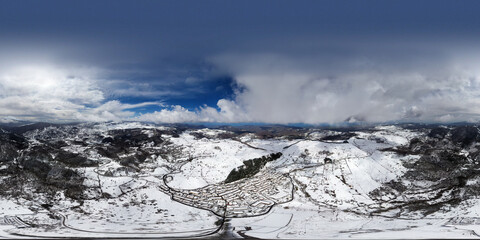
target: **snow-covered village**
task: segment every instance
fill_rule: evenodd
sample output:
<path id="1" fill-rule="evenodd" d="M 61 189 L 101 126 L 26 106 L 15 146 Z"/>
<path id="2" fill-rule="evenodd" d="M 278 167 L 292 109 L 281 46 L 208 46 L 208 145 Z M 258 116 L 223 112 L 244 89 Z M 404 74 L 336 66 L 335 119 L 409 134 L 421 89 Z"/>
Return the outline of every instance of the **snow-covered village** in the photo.
<path id="1" fill-rule="evenodd" d="M 0 185 L 3 190 L 0 199 L 0 237 L 128 237 L 133 235 L 144 237 L 174 237 L 185 238 L 198 237 L 307 238 L 402 238 L 413 236 L 463 238 L 477 237 L 480 208 L 478 185 L 479 173 L 478 127 L 472 126 L 380 126 L 363 129 L 315 129 L 274 126 L 204 128 L 129 122 L 38 126 L 20 127 L 2 130 L 2 163 Z"/>

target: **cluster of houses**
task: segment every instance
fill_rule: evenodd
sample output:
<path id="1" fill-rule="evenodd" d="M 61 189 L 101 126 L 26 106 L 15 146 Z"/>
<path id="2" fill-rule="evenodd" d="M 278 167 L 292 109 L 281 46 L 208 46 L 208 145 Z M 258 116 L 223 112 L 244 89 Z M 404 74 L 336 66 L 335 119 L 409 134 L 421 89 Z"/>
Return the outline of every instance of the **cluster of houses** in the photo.
<path id="1" fill-rule="evenodd" d="M 237 217 L 246 217 L 262 215 L 266 213 L 276 204 L 287 202 L 293 199 L 292 190 L 293 192 L 293 184 L 288 176 L 278 173 L 263 171 L 250 178 L 244 179 L 229 183 L 223 183 L 211 185 L 201 188 L 190 190 L 175 189 L 164 186 L 159 188 L 163 191 L 171 195 L 172 199 L 186 205 L 211 211 L 219 216 L 232 218 Z"/>

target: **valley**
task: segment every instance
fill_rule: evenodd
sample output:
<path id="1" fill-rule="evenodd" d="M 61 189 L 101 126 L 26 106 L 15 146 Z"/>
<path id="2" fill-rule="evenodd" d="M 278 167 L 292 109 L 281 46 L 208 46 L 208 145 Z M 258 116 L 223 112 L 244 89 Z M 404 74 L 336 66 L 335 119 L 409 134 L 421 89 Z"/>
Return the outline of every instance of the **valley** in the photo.
<path id="1" fill-rule="evenodd" d="M 389 125 L 349 128 L 301 128 L 277 126 L 216 127 L 209 128 L 181 125 L 160 125 L 131 122 L 109 122 L 19 127 L 0 130 L 0 237 L 11 238 L 103 237 L 108 238 L 128 238 L 133 236 L 143 238 L 341 238 L 480 238 L 480 135 L 476 126 Z"/>

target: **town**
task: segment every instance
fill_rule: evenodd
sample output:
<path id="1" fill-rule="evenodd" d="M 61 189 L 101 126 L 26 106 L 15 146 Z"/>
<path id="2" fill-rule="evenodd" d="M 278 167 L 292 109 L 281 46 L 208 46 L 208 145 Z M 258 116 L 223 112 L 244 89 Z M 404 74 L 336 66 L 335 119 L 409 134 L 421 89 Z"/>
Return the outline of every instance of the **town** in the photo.
<path id="1" fill-rule="evenodd" d="M 257 216 L 268 213 L 271 208 L 276 204 L 288 202 L 293 199 L 293 185 L 289 176 L 284 174 L 269 171 L 265 170 L 250 178 L 244 179 L 229 183 L 223 183 L 211 185 L 201 188 L 190 190 L 175 189 L 171 188 L 166 184 L 160 186 L 161 190 L 170 195 L 172 199 L 183 204 L 194 207 L 211 211 L 218 216 L 232 218 Z"/>

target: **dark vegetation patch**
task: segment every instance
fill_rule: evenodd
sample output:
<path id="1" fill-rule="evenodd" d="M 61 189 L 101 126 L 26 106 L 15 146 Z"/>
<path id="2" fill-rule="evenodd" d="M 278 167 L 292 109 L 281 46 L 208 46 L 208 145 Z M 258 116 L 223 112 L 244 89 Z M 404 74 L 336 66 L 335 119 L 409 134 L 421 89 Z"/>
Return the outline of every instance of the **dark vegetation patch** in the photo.
<path id="1" fill-rule="evenodd" d="M 472 165 L 469 160 L 465 156 L 454 153 L 447 151 L 439 151 L 441 152 L 436 152 L 430 155 L 424 155 L 420 157 L 420 159 L 412 163 L 406 163 L 403 165 L 409 169 L 405 174 L 406 179 L 411 179 L 420 181 L 424 180 L 429 181 L 439 181 L 443 179 L 454 178 L 466 174 L 470 175 L 469 171 L 467 171 L 466 167 L 472 169 Z"/>
<path id="2" fill-rule="evenodd" d="M 164 141 L 161 137 L 161 132 L 157 132 L 155 129 L 151 130 L 155 133 L 151 136 L 145 133 L 143 133 L 143 129 L 123 129 L 121 130 L 113 130 L 109 131 L 109 135 L 114 136 L 109 138 L 105 138 L 104 141 L 109 143 L 113 146 L 124 149 L 131 147 L 139 147 L 143 144 L 147 142 L 152 142 L 156 145 L 161 143 Z"/>
<path id="3" fill-rule="evenodd" d="M 98 162 L 93 160 L 88 159 L 85 157 L 77 153 L 68 152 L 66 151 L 60 150 L 55 158 L 55 160 L 63 163 L 71 167 L 87 167 L 98 166 Z"/>
<path id="4" fill-rule="evenodd" d="M 13 161 L 15 159 L 19 156 L 19 151 L 24 149 L 28 147 L 28 143 L 27 142 L 22 136 L 12 133 L 8 132 L 4 132 L 4 131 L 0 129 L 0 163 L 5 162 Z"/>
<path id="5" fill-rule="evenodd" d="M 277 152 L 279 153 L 273 153 L 269 155 L 244 161 L 244 165 L 241 166 L 231 171 L 229 175 L 227 177 L 224 183 L 228 183 L 236 181 L 242 179 L 251 177 L 258 173 L 267 163 L 275 160 L 281 157 L 283 153 Z"/>
<path id="6" fill-rule="evenodd" d="M 331 158 L 327 157 L 325 157 L 324 160 L 324 164 L 329 164 L 333 163 L 333 160 Z"/>
<path id="7" fill-rule="evenodd" d="M 239 136 L 235 133 L 227 131 L 223 132 L 219 132 L 215 135 L 209 135 L 202 132 L 193 131 L 189 133 L 190 135 L 194 136 L 195 139 L 200 139 L 204 138 L 209 139 L 231 139 L 237 136 Z"/>
<path id="8" fill-rule="evenodd" d="M 45 162 L 49 162 L 53 161 L 53 159 L 51 153 L 55 150 L 48 146 L 34 146 L 22 153 L 22 156 L 19 161 L 34 160 Z"/>
<path id="9" fill-rule="evenodd" d="M 384 149 L 387 151 L 392 151 L 402 155 L 420 155 L 419 159 L 412 162 L 405 162 L 404 165 L 407 169 L 404 175 L 398 179 L 389 182 L 370 193 L 371 197 L 380 199 L 382 195 L 391 194 L 398 196 L 402 194 L 411 194 L 411 200 L 396 202 L 394 208 L 400 208 L 410 211 L 420 211 L 427 215 L 439 210 L 448 205 L 455 205 L 471 197 L 476 197 L 480 195 L 480 188 L 474 184 L 467 184 L 468 180 L 480 179 L 480 164 L 476 159 L 480 154 L 479 150 L 473 147 L 479 139 L 478 128 L 474 126 L 467 125 L 468 126 L 442 127 L 436 127 L 429 130 L 424 136 L 420 136 L 411 140 L 408 145 L 402 146 L 396 148 Z M 417 192 L 428 192 L 432 193 L 418 198 L 415 194 Z M 406 186 L 401 181 L 406 180 L 412 183 Z M 387 211 L 388 209 L 378 211 Z"/>
<path id="10" fill-rule="evenodd" d="M 48 175 L 48 174 L 52 168 L 50 164 L 37 160 L 33 159 L 29 159 L 21 162 L 21 166 L 23 167 L 23 170 L 27 171 L 35 175 L 40 179 L 45 181 Z"/>
<path id="11" fill-rule="evenodd" d="M 138 151 L 140 152 L 137 152 L 133 155 L 128 156 L 120 160 L 120 164 L 124 166 L 137 166 L 142 163 L 147 159 L 149 155 L 148 153 L 143 151 Z"/>
<path id="12" fill-rule="evenodd" d="M 78 200 L 85 197 L 83 193 L 85 189 L 83 185 L 83 176 L 76 171 L 67 167 L 60 163 L 55 161 L 44 161 L 36 159 L 35 156 L 42 156 L 42 154 L 28 154 L 28 157 L 23 157 L 15 164 L 10 164 L 7 169 L 8 171 L 5 178 L 0 182 L 0 189 L 1 187 L 0 195 L 9 196 L 21 196 L 27 199 L 29 199 L 33 197 L 35 193 L 41 193 L 52 200 L 57 191 L 63 191 L 66 197 Z"/>
<path id="13" fill-rule="evenodd" d="M 450 130 L 448 128 L 444 127 L 437 127 L 432 129 L 427 136 L 431 138 L 437 138 L 442 139 L 446 137 Z"/>
<path id="14" fill-rule="evenodd" d="M 112 146 L 99 146 L 95 148 L 98 154 L 99 154 L 104 157 L 106 157 L 112 159 L 118 159 L 118 153 L 122 152 L 122 150 L 123 149 Z"/>
<path id="15" fill-rule="evenodd" d="M 182 149 L 175 147 L 169 147 L 170 143 L 162 138 L 162 134 L 178 137 L 184 129 L 169 129 L 165 130 L 151 129 L 137 129 L 115 130 L 109 131 L 105 135 L 95 134 L 71 140 L 72 136 L 82 136 L 82 127 L 74 125 L 62 126 L 47 124 L 35 124 L 21 127 L 15 127 L 15 133 L 0 129 L 0 163 L 2 167 L 0 171 L 0 195 L 12 197 L 18 196 L 33 200 L 41 194 L 43 199 L 54 199 L 58 191 L 62 191 L 67 198 L 80 201 L 91 198 L 109 197 L 95 186 L 86 188 L 83 184 L 84 178 L 79 168 L 97 166 L 99 161 L 89 159 L 83 152 L 75 153 L 62 149 L 70 145 L 74 145 L 87 147 L 86 151 L 95 151 L 103 156 L 119 162 L 123 166 L 108 174 L 113 176 L 131 173 L 147 160 L 150 155 L 154 154 L 170 161 L 174 161 L 181 157 Z M 40 144 L 31 145 L 22 134 L 31 131 L 37 131 L 41 134 L 34 134 L 35 138 Z M 163 146 L 159 149 L 143 148 L 147 146 Z M 54 202 L 45 202 L 47 207 Z M 85 194 L 88 189 L 89 195 Z"/>
<path id="16" fill-rule="evenodd" d="M 474 126 L 460 126 L 462 127 L 457 127 L 452 130 L 451 133 L 451 139 L 454 143 L 461 144 L 462 147 L 465 147 L 480 139 L 479 138 L 478 128 Z"/>
<path id="17" fill-rule="evenodd" d="M 343 132 L 343 133 L 332 135 L 326 136 L 321 139 L 321 140 L 326 141 L 343 141 L 348 140 L 353 137 L 357 136 L 357 134 L 352 132 Z"/>

